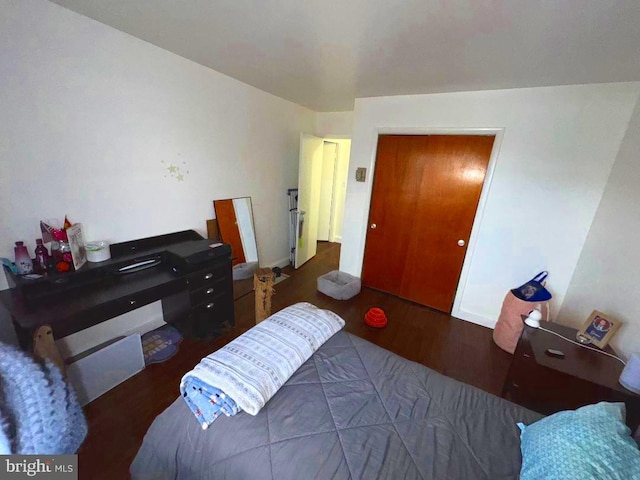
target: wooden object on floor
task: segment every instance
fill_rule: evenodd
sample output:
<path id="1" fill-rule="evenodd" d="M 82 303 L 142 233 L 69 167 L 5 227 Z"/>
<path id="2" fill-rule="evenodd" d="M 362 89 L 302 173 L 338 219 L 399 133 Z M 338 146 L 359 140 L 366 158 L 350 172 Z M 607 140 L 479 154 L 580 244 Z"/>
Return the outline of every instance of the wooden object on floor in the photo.
<path id="1" fill-rule="evenodd" d="M 362 275 L 363 284 L 445 312 L 450 312 L 458 284 L 494 141 L 494 136 L 438 135 L 419 136 L 411 135 L 382 135 L 379 137 Z"/>
<path id="2" fill-rule="evenodd" d="M 207 239 L 213 240 L 217 242 L 220 242 L 220 235 L 217 220 L 215 219 L 209 219 L 211 220 L 206 220 L 207 232 Z"/>
<path id="3" fill-rule="evenodd" d="M 275 273 L 270 268 L 259 268 L 254 274 L 255 306 L 255 315 L 256 325 L 271 315 L 271 299 L 274 292 Z"/>
<path id="4" fill-rule="evenodd" d="M 549 414 L 603 401 L 612 402 L 622 402 L 626 403 L 627 423 L 634 431 L 640 423 L 640 396 L 626 389 L 617 382 L 624 367 L 622 363 L 617 360 L 587 348 L 577 346 L 545 331 L 525 326 L 517 346 L 503 389 L 503 397 L 540 413 Z M 541 322 L 542 327 L 560 334 L 569 339 L 575 339 L 576 329 L 549 322 Z M 547 349 L 555 349 L 564 353 L 564 358 L 555 358 L 545 353 Z M 617 354 L 608 346 L 604 351 L 611 354 Z"/>
<path id="5" fill-rule="evenodd" d="M 65 364 L 55 343 L 52 328 L 48 325 L 43 325 L 34 332 L 33 341 L 34 354 L 43 360 L 50 360 L 57 366 L 63 375 L 65 375 Z"/>

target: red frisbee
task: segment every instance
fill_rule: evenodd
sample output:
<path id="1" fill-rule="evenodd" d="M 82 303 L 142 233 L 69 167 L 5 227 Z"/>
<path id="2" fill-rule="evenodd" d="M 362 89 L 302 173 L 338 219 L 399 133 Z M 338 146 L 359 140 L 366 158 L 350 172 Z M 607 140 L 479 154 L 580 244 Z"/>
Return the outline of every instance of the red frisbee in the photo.
<path id="1" fill-rule="evenodd" d="M 387 319 L 386 315 L 382 309 L 376 307 L 369 309 L 364 318 L 365 323 L 370 326 L 377 328 L 384 328 L 387 324 Z"/>

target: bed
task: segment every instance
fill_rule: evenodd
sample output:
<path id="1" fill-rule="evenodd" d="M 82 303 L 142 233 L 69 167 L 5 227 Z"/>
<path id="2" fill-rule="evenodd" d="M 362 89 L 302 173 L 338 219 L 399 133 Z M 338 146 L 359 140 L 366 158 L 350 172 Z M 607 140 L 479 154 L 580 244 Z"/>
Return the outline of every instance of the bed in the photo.
<path id="1" fill-rule="evenodd" d="M 451 379 L 419 364 L 407 360 L 353 335 L 340 331 L 328 340 L 289 380 L 255 417 L 242 412 L 232 417 L 219 417 L 206 431 L 202 429 L 183 400 L 179 398 L 154 420 L 130 469 L 134 479 L 362 479 L 505 479 L 518 478 L 521 462 L 517 422 L 532 423 L 543 416 L 473 387 Z"/>

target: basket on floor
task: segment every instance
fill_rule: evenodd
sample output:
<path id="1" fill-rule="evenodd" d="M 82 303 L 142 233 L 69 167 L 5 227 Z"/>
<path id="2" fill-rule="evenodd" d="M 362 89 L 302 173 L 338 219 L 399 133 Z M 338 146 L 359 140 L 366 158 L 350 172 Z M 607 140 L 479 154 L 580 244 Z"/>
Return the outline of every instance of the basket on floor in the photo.
<path id="1" fill-rule="evenodd" d="M 317 289 L 322 293 L 335 299 L 342 300 L 347 300 L 357 295 L 361 289 L 361 280 L 347 273 L 335 270 L 321 276 L 317 280 Z"/>

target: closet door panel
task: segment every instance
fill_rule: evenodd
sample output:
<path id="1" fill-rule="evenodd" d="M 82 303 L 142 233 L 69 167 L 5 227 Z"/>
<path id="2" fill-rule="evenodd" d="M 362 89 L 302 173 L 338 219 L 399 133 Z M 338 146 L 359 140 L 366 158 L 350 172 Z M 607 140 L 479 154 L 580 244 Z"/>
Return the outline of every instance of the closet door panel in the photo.
<path id="1" fill-rule="evenodd" d="M 493 136 L 457 136 L 444 135 L 429 137 L 418 194 L 414 221 L 411 227 L 412 234 L 408 245 L 400 296 L 445 312 L 451 311 L 470 235 L 489 161 L 494 140 Z"/>
<path id="2" fill-rule="evenodd" d="M 400 295 L 406 262 L 407 246 L 411 237 L 413 224 L 419 196 L 418 191 L 421 186 L 421 174 L 428 137 L 412 136 L 380 135 L 378 143 L 373 188 L 363 266 L 362 279 L 364 285 L 396 295 Z"/>

